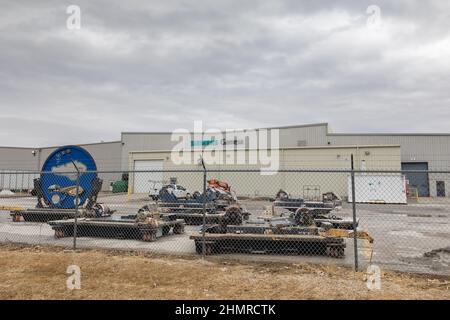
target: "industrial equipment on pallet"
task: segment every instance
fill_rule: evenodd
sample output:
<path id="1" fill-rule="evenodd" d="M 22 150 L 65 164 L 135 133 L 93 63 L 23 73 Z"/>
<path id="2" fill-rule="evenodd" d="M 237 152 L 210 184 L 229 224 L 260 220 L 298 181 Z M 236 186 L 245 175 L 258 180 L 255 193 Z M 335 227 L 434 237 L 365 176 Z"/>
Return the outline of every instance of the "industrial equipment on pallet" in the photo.
<path id="1" fill-rule="evenodd" d="M 166 212 L 165 214 L 171 215 L 178 219 L 183 219 L 187 225 L 200 225 L 204 222 L 207 224 L 215 224 L 220 223 L 224 220 L 229 219 L 229 213 L 238 211 L 240 219 L 244 220 L 248 220 L 250 214 L 242 207 L 238 203 L 231 205 L 224 209 L 219 211 L 215 210 L 211 211 L 206 211 L 206 213 L 197 212 L 195 211 L 193 212 L 189 210 L 183 211 L 170 212 L 162 210 L 162 212 Z"/>
<path id="2" fill-rule="evenodd" d="M 288 193 L 281 189 L 277 194 L 276 199 L 273 203 L 273 207 L 287 210 L 294 213 L 300 210 L 307 210 L 319 227 L 323 223 L 332 223 L 333 228 L 348 229 L 353 229 L 353 219 L 346 219 L 339 217 L 332 213 L 336 208 L 341 207 L 342 201 L 339 196 L 332 192 L 327 192 L 322 195 L 322 201 L 307 201 L 301 198 L 292 198 Z M 358 220 L 355 224 L 358 225 Z"/>
<path id="3" fill-rule="evenodd" d="M 30 222 L 46 222 L 54 220 L 70 219 L 75 217 L 75 210 L 73 209 L 40 208 L 30 209 L 11 210 L 10 212 L 13 222 L 21 222 L 25 221 Z M 105 204 L 96 203 L 90 208 L 82 208 L 78 209 L 78 216 L 83 217 L 90 217 L 95 218 L 108 217 L 116 211 L 111 209 Z"/>
<path id="4" fill-rule="evenodd" d="M 102 186 L 102 180 L 98 178 L 96 171 L 97 169 L 95 162 L 91 155 L 83 148 L 76 146 L 66 146 L 57 149 L 47 158 L 43 165 L 40 177 L 34 180 L 34 189 L 33 193 L 37 196 L 37 204 L 35 209 L 23 209 L 19 208 L 11 211 L 11 215 L 14 222 L 23 221 L 29 221 L 46 222 L 52 220 L 74 218 L 77 198 L 78 199 L 79 215 L 87 217 L 102 217 L 111 215 L 113 212 L 105 205 L 97 203 L 97 198 Z M 77 170 L 80 170 L 80 176 L 77 175 Z"/>
<path id="5" fill-rule="evenodd" d="M 167 236 L 171 234 L 180 234 L 184 233 L 185 222 L 180 219 L 174 219 L 174 215 L 165 215 L 161 214 L 157 211 L 148 211 L 146 212 L 141 212 L 136 215 L 108 217 L 106 218 L 85 218 L 77 219 L 77 237 L 93 237 L 123 239 L 138 239 L 149 242 L 155 241 L 160 237 Z M 69 220 L 51 221 L 47 223 L 55 230 L 55 238 L 69 237 L 74 235 L 74 219 Z"/>
<path id="6" fill-rule="evenodd" d="M 340 197 L 333 192 L 329 192 L 322 194 L 322 201 L 308 201 L 302 198 L 292 198 L 289 193 L 281 189 L 277 194 L 274 203 L 273 202 L 274 207 L 284 208 L 290 211 L 295 212 L 298 208 L 303 207 L 313 210 L 319 213 L 328 213 L 338 207 L 342 206 L 342 201 Z"/>
<path id="7" fill-rule="evenodd" d="M 324 255 L 336 258 L 342 258 L 346 247 L 345 238 L 356 236 L 363 239 L 373 242 L 372 238 L 365 232 L 357 230 L 356 235 L 352 230 L 334 229 L 332 224 L 328 222 L 322 222 L 320 228 L 315 222 L 312 214 L 306 207 L 293 213 L 288 217 L 261 217 L 254 220 L 239 223 L 235 223 L 224 220 L 220 224 L 204 226 L 200 232 L 191 236 L 190 239 L 194 240 L 197 253 L 213 254 L 218 253 L 235 252 L 268 253 L 302 254 L 309 255 Z"/>
<path id="8" fill-rule="evenodd" d="M 237 197 L 231 191 L 230 187 L 227 183 L 214 179 L 208 181 L 208 186 L 204 194 L 197 191 L 192 194 L 192 197 L 186 198 L 178 198 L 171 188 L 162 188 L 159 193 L 159 200 L 157 203 L 162 212 L 175 215 L 176 218 L 185 220 L 186 224 L 195 225 L 202 224 L 205 217 L 207 223 L 218 223 L 225 216 L 228 207 L 238 207 L 244 220 L 248 218 L 248 212 L 237 203 Z"/>

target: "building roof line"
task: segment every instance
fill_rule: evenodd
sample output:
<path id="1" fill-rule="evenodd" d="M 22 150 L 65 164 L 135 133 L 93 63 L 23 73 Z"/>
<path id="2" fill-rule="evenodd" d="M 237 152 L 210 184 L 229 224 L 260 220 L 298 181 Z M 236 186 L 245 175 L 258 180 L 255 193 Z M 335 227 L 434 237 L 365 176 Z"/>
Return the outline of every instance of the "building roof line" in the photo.
<path id="1" fill-rule="evenodd" d="M 261 130 L 283 129 L 298 128 L 303 128 L 312 127 L 323 126 L 328 127 L 328 123 L 312 123 L 314 124 L 294 125 L 281 126 L 273 127 L 251 128 L 245 129 L 237 129 L 239 128 L 233 129 L 221 130 L 221 132 L 234 131 L 245 131 L 256 130 L 254 131 Z M 127 131 L 129 132 L 124 132 L 120 133 L 123 135 L 136 134 L 172 134 L 172 132 L 168 131 L 164 132 L 160 131 L 160 132 L 156 131 L 152 132 L 152 131 L 143 132 L 145 131 L 139 132 L 133 132 Z M 198 132 L 188 131 L 191 133 L 200 133 Z"/>
<path id="2" fill-rule="evenodd" d="M 331 136 L 450 136 L 450 133 L 329 133 L 326 135 Z"/>
<path id="3" fill-rule="evenodd" d="M 63 146 L 72 145 L 79 146 L 83 146 L 98 145 L 105 144 L 122 143 L 121 139 L 116 141 L 112 141 L 98 142 L 93 143 L 75 144 L 67 144 L 55 146 L 37 147 L 25 147 L 5 146 L 0 146 L 1 149 L 15 149 L 30 150 L 34 150 L 53 149 L 58 148 Z"/>
<path id="4" fill-rule="evenodd" d="M 28 150 L 33 150 L 38 148 L 28 147 L 24 147 L 8 146 L 0 146 L 0 149 L 13 149 Z"/>
<path id="5" fill-rule="evenodd" d="M 100 145 L 105 144 L 111 144 L 122 143 L 121 139 L 116 141 L 108 141 L 91 143 L 77 144 L 69 144 L 54 146 L 44 147 L 36 148 L 39 149 L 48 149 L 59 148 L 59 147 L 67 145 L 82 146 Z"/>

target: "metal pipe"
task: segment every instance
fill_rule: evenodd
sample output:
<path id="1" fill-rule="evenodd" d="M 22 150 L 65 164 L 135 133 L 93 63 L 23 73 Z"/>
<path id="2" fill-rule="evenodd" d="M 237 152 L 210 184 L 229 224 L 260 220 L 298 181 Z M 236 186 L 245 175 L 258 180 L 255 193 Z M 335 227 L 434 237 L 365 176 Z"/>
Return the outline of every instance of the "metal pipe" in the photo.
<path id="1" fill-rule="evenodd" d="M 38 151 L 37 165 L 37 169 L 38 171 L 41 170 L 41 155 L 42 149 L 39 148 Z"/>
<path id="2" fill-rule="evenodd" d="M 357 238 L 357 225 L 356 218 L 357 220 L 356 211 L 355 186 L 355 182 L 354 161 L 354 157 L 352 153 L 351 156 L 351 176 L 352 196 L 352 200 L 353 222 L 353 229 L 354 251 L 354 257 L 355 271 L 358 271 L 358 257 Z"/>
<path id="3" fill-rule="evenodd" d="M 76 193 L 75 198 L 75 208 L 74 225 L 73 244 L 73 250 L 76 250 L 77 227 L 78 208 L 79 206 L 79 197 L 80 177 L 80 173 L 79 169 L 76 164 L 72 159 L 71 161 L 77 171 Z"/>
<path id="4" fill-rule="evenodd" d="M 206 252 L 205 239 L 206 229 L 205 231 L 206 225 L 206 194 L 207 174 L 206 167 L 205 165 L 202 156 L 201 161 L 201 163 L 203 167 L 203 219 L 202 246 L 202 257 L 204 260 Z"/>

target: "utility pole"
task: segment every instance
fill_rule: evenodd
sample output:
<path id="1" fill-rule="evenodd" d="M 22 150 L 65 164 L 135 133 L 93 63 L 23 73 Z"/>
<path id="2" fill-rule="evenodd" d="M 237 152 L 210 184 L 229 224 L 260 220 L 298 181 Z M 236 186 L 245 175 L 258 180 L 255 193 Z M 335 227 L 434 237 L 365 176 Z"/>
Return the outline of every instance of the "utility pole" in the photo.
<path id="1" fill-rule="evenodd" d="M 354 251 L 354 255 L 355 271 L 358 271 L 358 258 L 357 237 L 357 220 L 356 211 L 355 186 L 355 182 L 354 161 L 354 157 L 352 153 L 351 156 L 351 177 L 352 197 L 352 201 L 353 223 L 353 227 Z"/>
<path id="2" fill-rule="evenodd" d="M 77 227 L 78 208 L 79 206 L 79 198 L 80 178 L 80 171 L 76 164 L 72 159 L 71 161 L 75 168 L 77 172 L 76 188 L 75 205 L 74 227 L 73 242 L 73 250 L 76 250 Z"/>

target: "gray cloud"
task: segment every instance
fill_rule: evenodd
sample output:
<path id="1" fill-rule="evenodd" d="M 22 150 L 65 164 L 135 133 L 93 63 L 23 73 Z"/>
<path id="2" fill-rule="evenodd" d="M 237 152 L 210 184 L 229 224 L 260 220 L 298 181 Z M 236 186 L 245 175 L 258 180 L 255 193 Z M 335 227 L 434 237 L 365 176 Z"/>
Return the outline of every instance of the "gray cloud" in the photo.
<path id="1" fill-rule="evenodd" d="M 35 146 L 120 139 L 120 131 L 168 131 L 177 128 L 192 128 L 194 120 L 203 120 L 208 127 L 235 128 L 298 124 L 327 121 L 337 132 L 437 132 L 448 132 L 450 63 L 449 4 L 443 1 L 379 1 L 375 4 L 381 8 L 381 26 L 375 30 L 366 27 L 368 3 L 349 1 L 164 1 L 75 1 L 82 9 L 82 29 L 73 31 L 66 29 L 66 7 L 73 2 L 49 1 L 1 1 L 0 28 L 0 145 Z"/>

